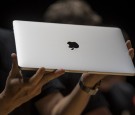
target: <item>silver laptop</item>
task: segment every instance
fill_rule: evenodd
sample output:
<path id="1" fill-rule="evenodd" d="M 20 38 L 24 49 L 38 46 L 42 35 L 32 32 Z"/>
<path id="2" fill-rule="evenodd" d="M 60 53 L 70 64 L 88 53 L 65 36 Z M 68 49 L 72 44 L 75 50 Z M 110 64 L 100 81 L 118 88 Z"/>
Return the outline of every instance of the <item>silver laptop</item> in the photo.
<path id="1" fill-rule="evenodd" d="M 124 38 L 120 29 L 119 28 L 109 27 L 87 26 L 78 25 L 49 23 L 39 22 L 25 21 L 13 20 L 13 26 L 15 38 L 16 46 L 18 61 L 19 66 L 23 69 L 36 69 L 44 66 L 48 70 L 53 70 L 62 68 L 66 70 L 66 72 L 75 72 L 79 73 L 88 72 L 96 74 L 122 75 L 135 76 L 135 69 L 132 61 L 129 55 L 127 47 Z"/>

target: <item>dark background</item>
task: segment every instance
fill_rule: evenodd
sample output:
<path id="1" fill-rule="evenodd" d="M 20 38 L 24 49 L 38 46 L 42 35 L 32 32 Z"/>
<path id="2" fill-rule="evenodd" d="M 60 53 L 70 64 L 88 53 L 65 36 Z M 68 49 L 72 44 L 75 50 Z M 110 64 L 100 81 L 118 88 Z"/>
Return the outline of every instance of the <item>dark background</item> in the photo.
<path id="1" fill-rule="evenodd" d="M 135 24 L 135 17 L 134 19 L 135 12 L 134 14 L 135 8 L 134 3 L 128 0 L 119 1 L 111 0 L 106 1 L 104 0 L 84 0 L 87 1 L 89 5 L 90 4 L 93 9 L 100 15 L 101 15 L 105 24 L 110 24 L 119 27 L 128 33 L 129 36 L 132 42 L 133 47 L 135 47 L 135 36 L 134 32 Z M 53 3 L 57 1 L 58 0 L 2 0 L 0 2 L 0 27 L 3 28 L 12 29 L 12 21 L 15 20 L 24 20 L 39 21 L 43 21 L 43 14 L 47 7 Z"/>
<path id="2" fill-rule="evenodd" d="M 43 21 L 43 14 L 47 7 L 51 4 L 57 1 L 58 0 L 3 0 L 3 1 L 1 0 L 0 5 L 0 27 L 12 29 L 12 21 L 16 19 L 24 20 Z M 135 21 L 134 14 L 135 8 L 134 3 L 128 0 L 122 1 L 123 2 L 112 0 L 107 0 L 109 1 L 101 0 L 84 0 L 88 2 L 95 11 L 103 17 L 104 23 L 109 24 L 111 24 L 110 23 L 123 29 L 127 32 L 132 40 L 133 41 L 134 41 L 133 38 L 135 37 L 134 32 L 134 28 L 135 24 L 134 19 Z M 134 46 L 134 43 L 133 44 Z"/>

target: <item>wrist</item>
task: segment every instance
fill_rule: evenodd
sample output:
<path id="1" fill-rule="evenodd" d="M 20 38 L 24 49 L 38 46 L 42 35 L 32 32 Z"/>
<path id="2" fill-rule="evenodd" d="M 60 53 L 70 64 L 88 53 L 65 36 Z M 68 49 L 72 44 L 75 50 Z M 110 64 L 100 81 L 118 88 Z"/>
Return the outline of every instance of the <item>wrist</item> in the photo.
<path id="1" fill-rule="evenodd" d="M 6 98 L 4 94 L 4 92 L 3 92 L 1 93 L 0 94 L 0 115 L 8 115 L 9 112 L 10 114 L 10 104 L 8 100 Z M 8 105 L 7 103 L 8 101 Z"/>
<path id="2" fill-rule="evenodd" d="M 94 95 L 98 92 L 101 81 L 99 81 L 99 82 L 95 84 L 90 86 L 86 86 L 83 81 L 83 78 L 81 78 L 79 82 L 79 85 L 82 90 L 87 93 L 91 95 Z"/>

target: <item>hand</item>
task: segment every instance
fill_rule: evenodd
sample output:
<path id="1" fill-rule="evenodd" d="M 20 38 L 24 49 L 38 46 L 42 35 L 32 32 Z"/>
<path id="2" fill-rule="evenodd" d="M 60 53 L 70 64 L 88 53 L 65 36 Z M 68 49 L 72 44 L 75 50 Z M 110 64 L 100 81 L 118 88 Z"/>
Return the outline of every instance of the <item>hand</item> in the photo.
<path id="1" fill-rule="evenodd" d="M 26 102 L 35 96 L 39 94 L 40 94 L 42 86 L 49 82 L 51 80 L 56 78 L 64 73 L 64 71 L 63 69 L 57 70 L 54 72 L 47 73 L 45 70 L 45 68 L 39 68 L 36 73 L 31 78 L 27 79 L 22 77 L 20 70 L 19 70 L 17 61 L 16 54 L 12 54 L 12 68 L 7 79 L 5 88 L 1 94 L 0 95 L 0 111 L 4 111 L 3 114 L 5 111 L 4 112 L 5 109 L 7 113 L 9 113 L 15 109 L 17 107 Z M 2 110 L 1 108 L 2 106 Z"/>
<path id="2" fill-rule="evenodd" d="M 129 54 L 132 60 L 134 57 L 134 48 L 132 48 L 132 45 L 130 40 L 127 40 L 126 43 L 127 49 L 128 47 Z"/>
<path id="3" fill-rule="evenodd" d="M 114 77 L 115 78 L 117 77 L 119 82 L 120 80 L 119 81 L 120 77 L 124 77 L 123 76 L 116 76 L 110 75 L 106 75 L 92 74 L 85 73 L 82 75 L 83 79 L 84 85 L 88 87 L 93 87 L 96 83 L 105 78 L 109 78 L 107 77 L 111 78 L 109 77 L 113 78 L 113 80 L 110 81 L 116 82 L 116 79 L 114 81 Z M 127 49 L 128 47 L 129 54 L 132 59 L 134 58 L 134 48 L 133 50 L 131 42 L 132 41 L 128 40 L 126 42 Z M 110 83 L 109 81 L 109 85 L 107 82 L 107 86 L 109 86 L 113 84 L 112 82 Z M 103 82 L 102 88 L 103 87 L 106 86 Z"/>
<path id="4" fill-rule="evenodd" d="M 88 87 L 92 88 L 99 82 L 107 76 L 107 75 L 100 74 L 96 74 L 84 73 L 85 74 L 81 74 L 83 75 L 81 76 L 83 81 L 82 81 L 85 86 Z"/>
<path id="5" fill-rule="evenodd" d="M 107 92 L 114 84 L 125 81 L 126 80 L 126 76 L 115 76 L 111 75 L 113 76 L 109 76 L 105 78 L 101 86 L 101 90 L 105 92 Z M 133 50 L 131 42 L 132 41 L 128 40 L 126 41 L 126 45 L 128 49 L 129 54 L 132 60 L 134 57 L 134 48 Z"/>

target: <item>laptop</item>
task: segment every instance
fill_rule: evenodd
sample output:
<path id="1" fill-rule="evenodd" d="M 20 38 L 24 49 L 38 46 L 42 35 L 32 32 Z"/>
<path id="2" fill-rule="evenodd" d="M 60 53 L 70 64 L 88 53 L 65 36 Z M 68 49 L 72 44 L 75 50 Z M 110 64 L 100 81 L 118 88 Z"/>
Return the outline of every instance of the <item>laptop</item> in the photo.
<path id="1" fill-rule="evenodd" d="M 135 76 L 135 70 L 134 65 L 130 56 L 129 55 L 128 51 L 122 32 L 119 28 L 113 27 L 86 26 L 82 25 L 65 24 L 53 23 L 39 22 L 29 21 L 13 20 L 13 27 L 15 39 L 18 62 L 19 67 L 23 70 L 31 70 L 36 69 L 41 67 L 45 67 L 49 71 L 54 71 L 52 70 L 63 68 L 66 72 L 81 73 L 88 72 L 94 74 L 103 74 L 114 75 Z"/>

